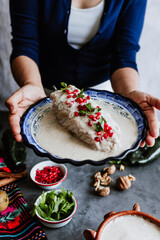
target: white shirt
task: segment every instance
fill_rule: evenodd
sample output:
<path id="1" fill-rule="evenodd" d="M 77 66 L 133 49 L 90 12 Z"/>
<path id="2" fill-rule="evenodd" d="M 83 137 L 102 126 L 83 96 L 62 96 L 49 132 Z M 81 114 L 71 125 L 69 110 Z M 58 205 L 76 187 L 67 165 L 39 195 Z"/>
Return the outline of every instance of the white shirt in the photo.
<path id="1" fill-rule="evenodd" d="M 99 4 L 91 8 L 82 9 L 73 7 L 71 5 L 71 10 L 69 18 L 68 29 L 68 33 L 67 38 L 69 45 L 76 49 L 79 49 L 88 42 L 95 36 L 98 31 L 100 24 L 101 18 L 103 13 L 105 0 L 102 0 Z"/>

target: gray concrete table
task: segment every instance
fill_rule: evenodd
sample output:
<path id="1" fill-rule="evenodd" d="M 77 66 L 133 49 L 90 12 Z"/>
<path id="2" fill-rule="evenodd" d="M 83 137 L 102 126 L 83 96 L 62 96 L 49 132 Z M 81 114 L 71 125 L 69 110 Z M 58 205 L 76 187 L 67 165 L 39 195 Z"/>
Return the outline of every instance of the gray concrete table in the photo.
<path id="1" fill-rule="evenodd" d="M 84 240 L 83 231 L 88 228 L 91 229 L 96 230 L 99 225 L 103 220 L 103 216 L 108 212 L 113 211 L 117 211 L 130 210 L 137 201 L 140 204 L 141 210 L 160 219 L 160 158 L 152 163 L 141 166 L 131 167 L 125 167 L 125 171 L 121 172 L 118 169 L 112 177 L 111 192 L 108 197 L 101 197 L 95 194 L 93 186 L 93 175 L 98 171 L 103 169 L 107 165 L 99 166 L 86 165 L 78 167 L 68 164 L 66 164 L 68 171 L 68 176 L 67 178 L 60 187 L 61 188 L 62 186 L 70 191 L 73 191 L 78 203 L 78 208 L 76 214 L 68 225 L 58 229 L 51 229 L 44 227 L 43 228 L 46 233 L 49 240 Z M 18 184 L 28 205 L 32 208 L 37 197 L 41 194 L 42 190 L 32 183 L 28 175 L 26 179 L 18 181 Z M 122 192 L 116 189 L 115 184 L 115 179 L 119 176 L 126 175 L 131 174 L 136 177 L 136 181 L 132 183 L 132 187 L 128 190 Z M 37 163 L 44 160 L 48 160 L 47 158 L 43 158 L 36 156 L 32 149 L 27 149 L 27 157 L 26 161 L 28 174 L 31 168 Z M 8 127 L 7 118 L 7 114 L 0 112 L 0 138 L 3 131 Z"/>

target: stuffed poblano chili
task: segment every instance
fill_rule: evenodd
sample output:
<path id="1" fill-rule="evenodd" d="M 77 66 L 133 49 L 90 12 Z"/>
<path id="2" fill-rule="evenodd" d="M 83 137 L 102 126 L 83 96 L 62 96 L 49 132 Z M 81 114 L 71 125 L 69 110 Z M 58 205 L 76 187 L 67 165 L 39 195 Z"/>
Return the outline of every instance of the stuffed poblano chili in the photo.
<path id="1" fill-rule="evenodd" d="M 148 147 L 146 144 L 143 148 L 139 147 L 139 149 L 134 152 L 130 153 L 123 159 L 121 163 L 123 164 L 124 163 L 129 164 L 127 165 L 144 164 L 150 162 L 160 157 L 160 135 L 156 140 L 155 138 L 155 143 L 153 147 Z"/>
<path id="2" fill-rule="evenodd" d="M 14 138 L 12 134 L 12 133 L 11 129 L 6 129 L 8 130 L 5 130 L 2 137 L 2 141 L 4 148 L 6 154 L 9 161 L 12 165 L 16 166 L 23 163 L 25 161 L 26 157 L 26 148 L 23 142 L 17 142 Z"/>

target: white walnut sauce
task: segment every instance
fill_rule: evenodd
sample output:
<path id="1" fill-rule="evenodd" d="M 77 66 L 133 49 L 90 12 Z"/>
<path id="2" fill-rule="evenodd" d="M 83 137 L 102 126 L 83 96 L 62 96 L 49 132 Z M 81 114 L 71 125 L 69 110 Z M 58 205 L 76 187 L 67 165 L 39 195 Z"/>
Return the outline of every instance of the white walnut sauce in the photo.
<path id="1" fill-rule="evenodd" d="M 121 145 L 117 149 L 112 151 L 108 153 L 91 149 L 86 144 L 82 142 L 72 135 L 58 123 L 51 109 L 51 104 L 50 106 L 50 110 L 43 115 L 39 120 L 37 124 L 38 124 L 35 136 L 35 139 L 41 147 L 50 153 L 54 155 L 58 156 L 62 158 L 68 158 L 73 159 L 77 161 L 81 161 L 83 160 L 90 159 L 95 161 L 102 160 L 110 156 L 116 156 L 120 154 L 131 147 L 135 143 L 137 139 L 137 125 L 134 119 L 130 113 L 121 109 L 119 109 L 111 104 L 101 101 L 97 101 L 101 108 L 102 107 L 104 111 L 108 112 L 119 126 L 121 131 L 121 138 L 120 136 Z"/>

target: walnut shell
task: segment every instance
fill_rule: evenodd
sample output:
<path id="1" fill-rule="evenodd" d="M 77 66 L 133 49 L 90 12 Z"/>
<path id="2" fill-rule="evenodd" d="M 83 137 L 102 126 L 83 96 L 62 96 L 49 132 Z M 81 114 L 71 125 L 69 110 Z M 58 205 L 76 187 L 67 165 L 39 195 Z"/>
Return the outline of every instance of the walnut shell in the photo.
<path id="1" fill-rule="evenodd" d="M 109 195 L 110 193 L 110 187 L 106 187 L 98 189 L 98 193 L 99 195 L 104 197 Z"/>
<path id="2" fill-rule="evenodd" d="M 126 190 L 130 188 L 131 186 L 131 182 L 128 176 L 124 176 L 117 178 L 116 183 L 117 187 L 121 190 Z"/>
<path id="3" fill-rule="evenodd" d="M 103 171 L 107 172 L 107 174 L 111 175 L 115 173 L 116 170 L 116 166 L 115 165 L 111 165 L 111 166 L 103 169 Z"/>

